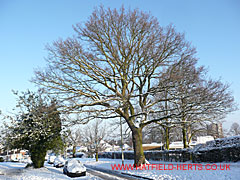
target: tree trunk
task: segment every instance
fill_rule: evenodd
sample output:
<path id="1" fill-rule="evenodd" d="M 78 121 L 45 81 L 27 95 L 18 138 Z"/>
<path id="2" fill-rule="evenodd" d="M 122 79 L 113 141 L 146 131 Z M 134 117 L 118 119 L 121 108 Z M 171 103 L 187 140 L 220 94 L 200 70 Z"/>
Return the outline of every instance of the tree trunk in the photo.
<path id="1" fill-rule="evenodd" d="M 32 162 L 32 164 L 34 168 L 40 168 L 44 166 L 44 164 L 46 153 L 47 151 L 44 149 L 42 149 L 38 147 L 30 150 L 30 155 Z"/>
<path id="2" fill-rule="evenodd" d="M 137 166 L 141 166 L 139 165 L 145 164 L 145 158 L 143 149 L 142 144 L 142 130 L 143 129 L 134 127 L 133 129 L 132 127 L 132 136 L 133 140 L 134 154 L 134 165 L 135 167 Z"/>
<path id="3" fill-rule="evenodd" d="M 189 147 L 192 140 L 193 135 L 192 137 L 192 135 L 188 137 L 188 147 Z"/>
<path id="4" fill-rule="evenodd" d="M 169 137 L 169 127 L 166 127 L 165 130 L 165 140 L 166 142 L 165 147 L 168 151 L 169 149 L 170 142 Z"/>
<path id="5" fill-rule="evenodd" d="M 96 155 L 95 156 L 97 162 L 98 160 L 98 147 L 96 150 Z"/>
<path id="6" fill-rule="evenodd" d="M 187 144 L 189 148 L 190 146 L 190 144 L 193 136 L 193 132 L 191 132 L 191 128 L 192 127 L 188 126 L 187 131 Z"/>
<path id="7" fill-rule="evenodd" d="M 182 130 L 183 142 L 184 148 L 187 148 L 188 147 L 187 142 L 187 133 L 185 128 L 183 125 Z"/>
<path id="8" fill-rule="evenodd" d="M 73 158 L 77 157 L 76 156 L 76 145 L 73 145 Z"/>

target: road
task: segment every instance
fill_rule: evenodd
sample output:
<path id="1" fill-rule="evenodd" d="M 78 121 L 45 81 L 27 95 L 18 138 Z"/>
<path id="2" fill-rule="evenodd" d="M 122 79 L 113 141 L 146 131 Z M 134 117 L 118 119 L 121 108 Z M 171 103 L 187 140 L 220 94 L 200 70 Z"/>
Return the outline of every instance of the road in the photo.
<path id="1" fill-rule="evenodd" d="M 72 179 L 63 174 L 63 168 L 56 168 L 46 163 L 44 168 L 37 169 L 31 168 L 24 169 L 26 168 L 24 168 L 26 164 L 22 163 L 1 162 L 3 163 L 0 163 L 0 180 L 25 180 L 38 179 L 57 180 Z M 108 170 L 85 165 L 87 169 L 87 173 L 85 177 L 75 178 L 73 179 L 75 180 L 127 180 L 146 179 L 148 178 L 135 177 L 131 175 L 123 174 L 119 172 L 113 171 Z"/>
<path id="2" fill-rule="evenodd" d="M 106 180 L 135 180 L 138 178 L 128 177 L 120 174 L 118 175 L 114 174 L 100 171 L 99 170 L 95 170 L 90 168 L 87 168 L 87 173 L 92 174 L 92 175 L 100 178 Z"/>
<path id="3" fill-rule="evenodd" d="M 99 177 L 103 179 L 109 180 L 113 179 L 113 180 L 117 179 L 128 180 L 142 180 L 146 179 L 149 180 L 153 180 L 149 178 L 144 178 L 139 176 L 126 174 L 126 173 L 124 174 L 119 172 L 103 169 L 92 166 L 86 165 L 84 166 L 87 168 L 87 172 L 95 176 Z"/>

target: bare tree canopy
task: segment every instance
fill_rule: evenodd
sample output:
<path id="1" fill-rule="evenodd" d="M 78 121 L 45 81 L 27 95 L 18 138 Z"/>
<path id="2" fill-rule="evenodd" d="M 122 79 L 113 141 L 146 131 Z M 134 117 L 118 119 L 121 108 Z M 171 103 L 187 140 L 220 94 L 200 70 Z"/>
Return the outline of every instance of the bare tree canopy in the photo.
<path id="1" fill-rule="evenodd" d="M 159 102 L 166 101 L 165 97 L 158 99 L 154 97 L 154 94 L 165 90 L 165 87 L 159 86 L 159 78 L 165 70 L 189 59 L 194 60 L 196 51 L 184 38 L 184 34 L 178 33 L 172 25 L 165 27 L 161 26 L 156 18 L 147 13 L 137 10 L 127 10 L 123 7 L 119 10 L 104 9 L 103 7 L 96 8 L 85 24 L 78 24 L 74 26 L 75 36 L 67 39 L 55 41 L 52 45 L 47 47 L 49 53 L 48 62 L 48 67 L 44 70 L 36 70 L 33 82 L 46 88 L 48 92 L 57 95 L 65 104 L 65 110 L 68 112 L 74 112 L 81 113 L 81 117 L 74 123 L 84 123 L 92 119 L 99 118 L 110 118 L 123 117 L 132 131 L 133 141 L 135 156 L 135 164 L 139 165 L 145 162 L 142 146 L 142 128 L 151 123 L 160 121 L 169 117 L 172 117 L 174 113 L 160 116 L 149 116 L 164 111 L 155 107 Z"/>
<path id="2" fill-rule="evenodd" d="M 118 12 L 116 9 L 112 10 L 104 10 L 102 7 L 95 10 L 83 27 L 78 23 L 74 28 L 77 33 L 77 37 L 69 38 L 65 41 L 61 40 L 54 42 L 52 46 L 48 47 L 49 54 L 48 61 L 48 68 L 44 71 L 36 71 L 35 82 L 46 87 L 50 93 L 58 94 L 61 99 L 68 100 L 68 106 L 75 110 L 85 112 L 107 112 L 109 116 L 113 113 L 117 113 L 127 119 L 134 119 L 136 116 L 151 113 L 151 108 L 155 103 L 148 100 L 151 95 L 152 97 L 154 82 L 161 73 L 163 68 L 177 61 L 181 61 L 193 55 L 195 52 L 184 39 L 184 35 L 176 32 L 174 27 L 170 26 L 164 28 L 160 26 L 156 18 L 142 12 L 136 10 L 132 11 L 127 11 L 123 8 Z M 89 108 L 85 111 L 86 106 L 95 108 Z M 133 112 L 124 113 L 124 110 L 129 111 Z M 139 112 L 136 114 L 137 108 Z"/>
<path id="3" fill-rule="evenodd" d="M 182 132 L 184 148 L 186 148 L 190 142 L 193 135 L 198 131 L 203 131 L 199 126 L 203 126 L 203 124 L 223 119 L 227 114 L 237 109 L 231 92 L 229 89 L 229 85 L 223 83 L 219 80 L 213 80 L 206 77 L 206 69 L 202 66 L 198 67 L 196 66 L 197 60 L 189 58 L 189 59 L 177 63 L 177 65 L 170 66 L 162 76 L 160 77 L 158 90 L 161 86 L 163 91 L 154 93 L 157 99 L 161 99 L 165 96 L 165 101 L 158 104 L 158 109 L 162 109 L 161 113 L 154 115 L 158 117 L 162 117 L 173 114 L 177 114 L 176 115 L 158 122 L 159 125 L 162 126 L 165 131 L 166 143 L 166 148 L 169 149 L 169 131 L 173 128 L 181 128 Z"/>
<path id="4" fill-rule="evenodd" d="M 98 153 L 104 149 L 103 146 L 102 141 L 107 138 L 106 137 L 108 133 L 107 131 L 106 124 L 103 124 L 103 120 L 101 120 L 97 119 L 93 124 L 87 126 L 85 130 L 85 138 L 86 144 L 88 148 L 89 152 L 94 151 L 95 155 L 96 161 L 98 161 Z"/>
<path id="5" fill-rule="evenodd" d="M 231 126 L 230 131 L 229 129 L 228 135 L 233 136 L 240 135 L 240 125 L 236 122 L 234 122 Z"/>

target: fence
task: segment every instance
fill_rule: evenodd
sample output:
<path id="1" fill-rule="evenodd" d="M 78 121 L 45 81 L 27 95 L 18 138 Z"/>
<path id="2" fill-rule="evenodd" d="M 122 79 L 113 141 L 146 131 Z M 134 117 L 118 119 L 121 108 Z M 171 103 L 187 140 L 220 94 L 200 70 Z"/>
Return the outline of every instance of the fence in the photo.
<path id="1" fill-rule="evenodd" d="M 226 162 L 235 162 L 240 161 L 240 144 L 236 144 L 232 146 L 219 147 L 205 148 L 203 148 L 196 151 L 195 151 L 191 149 L 175 150 L 171 150 L 167 151 L 168 150 L 160 151 L 146 151 L 144 152 L 146 159 L 151 160 L 159 161 L 180 162 L 192 161 L 193 163 L 198 162 L 221 162 L 225 161 Z M 122 157 L 121 152 L 101 152 L 103 153 L 99 153 L 99 157 L 102 158 L 121 159 Z M 133 151 L 125 151 L 124 154 L 124 158 L 127 159 L 134 159 L 134 155 Z"/>
<path id="2" fill-rule="evenodd" d="M 162 161 L 166 161 L 185 162 L 190 160 L 191 158 L 191 154 L 190 150 L 186 149 L 182 150 L 178 150 L 160 151 L 145 151 L 144 154 L 146 158 L 146 159 L 151 160 Z M 101 152 L 103 153 L 99 153 L 99 158 L 106 158 L 117 159 L 121 159 L 122 157 L 121 152 Z M 133 151 L 125 151 L 124 154 L 124 159 L 134 159 L 134 155 Z"/>

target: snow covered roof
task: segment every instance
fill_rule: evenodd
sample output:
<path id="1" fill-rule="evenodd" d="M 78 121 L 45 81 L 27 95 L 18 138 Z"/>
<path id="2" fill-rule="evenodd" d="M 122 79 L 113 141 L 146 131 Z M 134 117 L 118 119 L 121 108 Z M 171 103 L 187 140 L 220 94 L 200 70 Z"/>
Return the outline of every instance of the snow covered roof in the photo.
<path id="1" fill-rule="evenodd" d="M 182 141 L 178 141 L 170 143 L 169 148 L 172 149 L 182 149 L 184 146 Z"/>
<path id="2" fill-rule="evenodd" d="M 163 143 L 152 143 L 150 144 L 142 144 L 143 147 L 150 146 L 154 146 L 152 147 L 159 146 L 163 146 Z"/>
<path id="3" fill-rule="evenodd" d="M 143 149 L 144 151 L 149 150 L 159 149 L 162 148 L 163 144 L 161 143 L 152 143 L 150 144 L 145 144 L 141 145 L 143 146 Z"/>
<path id="4" fill-rule="evenodd" d="M 214 140 L 214 137 L 212 136 L 198 136 L 197 139 L 197 144 L 200 144 L 208 142 L 206 141 L 210 141 Z"/>
<path id="5" fill-rule="evenodd" d="M 126 144 L 125 145 L 124 143 L 123 148 L 126 149 L 130 148 L 130 146 Z"/>

